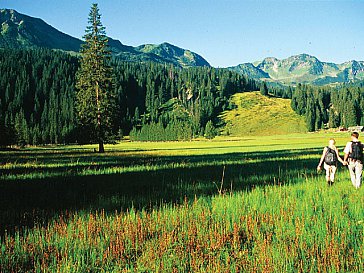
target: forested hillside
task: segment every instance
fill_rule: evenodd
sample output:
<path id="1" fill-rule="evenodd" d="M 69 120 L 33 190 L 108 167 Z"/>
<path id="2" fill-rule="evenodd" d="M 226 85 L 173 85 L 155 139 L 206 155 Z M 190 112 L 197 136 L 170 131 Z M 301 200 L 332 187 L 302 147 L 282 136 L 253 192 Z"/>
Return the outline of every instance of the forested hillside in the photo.
<path id="1" fill-rule="evenodd" d="M 210 135 L 218 121 L 218 116 L 222 111 L 233 108 L 228 99 L 237 92 L 257 90 L 256 82 L 229 70 L 201 67 L 181 69 L 172 65 L 164 65 L 153 63 L 133 63 L 112 59 L 114 90 L 118 102 L 118 115 L 114 140 L 123 135 L 130 135 L 133 140 L 172 140 L 189 139 L 201 135 Z M 59 143 L 89 143 L 90 139 L 79 128 L 74 110 L 75 92 L 75 74 L 79 65 L 78 58 L 62 52 L 45 49 L 28 50 L 0 49 L 0 132 L 0 140 L 1 146 L 13 144 L 17 145 Z M 358 83 L 351 86 L 343 86 L 339 88 L 299 85 L 294 89 L 281 90 L 276 88 L 271 88 L 269 93 L 277 96 L 292 97 L 291 107 L 299 114 L 305 116 L 308 130 L 312 131 L 328 127 L 335 128 L 341 126 L 347 127 L 364 123 L 364 89 L 363 84 Z M 207 123 L 209 132 L 205 132 Z"/>
<path id="2" fill-rule="evenodd" d="M 76 122 L 74 112 L 74 78 L 77 67 L 77 59 L 67 54 L 45 50 L 24 51 L 18 50 L 7 50 L 1 49 L 0 54 L 0 112 L 1 144 L 11 144 L 15 143 L 20 145 L 46 143 L 64 143 L 72 141 L 76 138 L 75 134 Z"/>
<path id="3" fill-rule="evenodd" d="M 308 130 L 313 131 L 324 128 L 336 128 L 340 126 L 346 127 L 364 124 L 364 87 L 362 83 L 359 83 L 351 86 L 342 86 L 338 88 L 323 87 L 321 88 L 312 86 L 300 85 L 294 90 L 291 104 L 292 108 L 299 114 L 305 116 Z"/>
<path id="4" fill-rule="evenodd" d="M 114 69 L 114 91 L 118 99 L 118 124 L 115 124 L 119 136 L 128 134 L 133 127 L 138 128 L 134 130 L 135 134 L 146 125 L 153 124 L 162 124 L 164 128 L 168 125 L 175 131 L 174 126 L 185 132 L 189 127 L 189 138 L 202 134 L 206 125 L 209 120 L 215 120 L 219 112 L 227 107 L 230 95 L 240 91 L 256 89 L 255 82 L 228 70 L 205 67 L 183 69 L 168 65 L 163 65 L 152 63 L 135 63 L 125 62 L 115 59 L 111 62 Z M 79 63 L 77 58 L 65 53 L 44 49 L 28 50 L 0 49 L 0 115 L 1 145 L 17 144 L 19 145 L 57 143 L 86 143 L 90 140 L 78 128 L 76 117 L 74 111 L 75 87 L 75 76 Z M 180 135 L 168 139 L 180 139 Z M 165 136 L 160 136 L 155 139 L 165 138 Z"/>

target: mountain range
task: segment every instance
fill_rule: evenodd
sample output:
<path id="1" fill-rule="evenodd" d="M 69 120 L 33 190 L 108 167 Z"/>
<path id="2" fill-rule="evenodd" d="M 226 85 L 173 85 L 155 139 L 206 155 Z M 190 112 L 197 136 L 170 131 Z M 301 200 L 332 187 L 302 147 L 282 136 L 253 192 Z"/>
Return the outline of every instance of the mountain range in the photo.
<path id="1" fill-rule="evenodd" d="M 83 41 L 61 32 L 48 24 L 41 19 L 25 15 L 11 9 L 0 9 L 0 22 L 1 26 L 0 33 L 0 47 L 21 48 L 25 48 L 44 47 L 54 49 L 58 49 L 66 51 L 78 52 Z M 160 63 L 170 63 L 180 67 L 209 66 L 211 65 L 201 56 L 189 50 L 183 49 L 168 43 L 163 43 L 159 45 L 148 44 L 135 47 L 122 44 L 120 41 L 109 38 L 109 45 L 114 56 L 126 61 L 140 61 L 144 62 L 149 61 Z"/>
<path id="2" fill-rule="evenodd" d="M 273 83 L 294 85 L 300 83 L 320 85 L 344 83 L 361 80 L 364 80 L 364 62 L 355 60 L 339 64 L 319 61 L 316 57 L 305 54 L 300 54 L 282 60 L 272 57 L 266 58 L 262 61 L 258 61 L 253 63 L 245 63 L 227 68 L 250 78 L 267 81 Z M 66 34 L 49 25 L 41 19 L 22 14 L 12 9 L 0 9 L 0 47 L 21 48 L 26 48 L 43 47 L 73 52 L 78 52 L 83 41 L 79 39 Z M 135 47 L 122 44 L 119 40 L 116 40 L 109 37 L 109 45 L 114 56 L 124 61 L 168 63 L 180 67 L 211 66 L 202 56 L 189 50 L 178 47 L 169 43 L 156 44 L 146 44 Z"/>
<path id="3" fill-rule="evenodd" d="M 300 54 L 281 60 L 271 57 L 263 59 L 265 60 L 252 63 L 244 63 L 233 67 L 229 67 L 229 69 L 245 75 L 251 78 L 268 81 L 269 82 L 277 82 L 285 84 L 291 84 L 304 83 L 318 85 L 345 83 L 360 80 L 364 80 L 364 61 L 355 61 L 355 60 L 339 64 L 324 62 L 320 61 L 316 57 L 306 54 Z"/>

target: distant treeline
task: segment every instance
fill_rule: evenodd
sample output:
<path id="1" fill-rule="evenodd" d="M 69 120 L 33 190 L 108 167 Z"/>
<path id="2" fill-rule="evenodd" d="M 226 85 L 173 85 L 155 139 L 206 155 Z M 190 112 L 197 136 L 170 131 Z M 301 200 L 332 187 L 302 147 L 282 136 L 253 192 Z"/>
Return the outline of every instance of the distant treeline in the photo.
<path id="1" fill-rule="evenodd" d="M 114 86 L 113 90 L 118 99 L 118 124 L 114 125 L 118 128 L 118 135 L 128 135 L 133 128 L 132 135 L 134 139 L 146 140 L 145 134 L 155 135 L 154 140 L 188 139 L 194 136 L 204 134 L 204 129 L 209 120 L 215 122 L 219 112 L 227 108 L 230 95 L 238 92 L 258 89 L 255 82 L 229 70 L 204 67 L 183 69 L 171 66 L 152 63 L 140 63 L 122 62 L 115 59 L 111 62 L 114 69 Z M 22 50 L 0 49 L 0 146 L 15 144 L 20 145 L 32 144 L 75 143 L 86 143 L 90 140 L 79 129 L 74 109 L 75 93 L 75 74 L 79 65 L 78 58 L 62 52 L 44 49 L 28 50 Z"/>
<path id="2" fill-rule="evenodd" d="M 287 99 L 291 99 L 293 94 L 294 88 L 290 86 L 286 86 L 275 83 L 269 82 L 262 82 L 260 85 L 260 91 L 264 96 L 264 93 L 270 94 L 274 96 L 275 97 Z M 264 91 L 265 87 L 268 90 Z"/>
<path id="3" fill-rule="evenodd" d="M 348 85 L 342 85 L 339 87 L 319 87 L 303 85 L 298 85 L 293 93 L 292 97 L 291 106 L 297 113 L 306 117 L 307 127 L 308 131 L 314 131 L 319 129 L 328 128 L 347 127 L 364 124 L 364 83 L 359 83 Z"/>

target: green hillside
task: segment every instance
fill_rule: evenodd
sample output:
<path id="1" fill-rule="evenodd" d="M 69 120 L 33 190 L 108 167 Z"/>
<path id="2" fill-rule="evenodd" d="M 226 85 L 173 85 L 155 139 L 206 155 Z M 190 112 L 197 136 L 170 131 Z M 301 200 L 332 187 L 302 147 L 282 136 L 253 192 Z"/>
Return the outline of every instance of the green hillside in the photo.
<path id="1" fill-rule="evenodd" d="M 290 100 L 278 98 L 262 96 L 259 92 L 247 92 L 245 93 L 238 93 L 232 96 L 231 101 L 235 106 L 236 108 L 232 110 L 224 111 L 220 116 L 224 123 L 226 124 L 222 132 L 223 135 L 242 136 L 256 134 L 268 135 L 273 134 L 282 134 L 304 132 L 306 131 L 306 127 L 304 118 L 295 113 L 291 108 L 290 104 Z"/>
<path id="2" fill-rule="evenodd" d="M 238 73 L 246 76 L 250 78 L 265 80 L 271 80 L 271 79 L 268 73 L 264 72 L 263 70 L 258 68 L 251 63 L 247 63 L 243 64 L 240 64 L 236 66 L 232 67 L 229 67 L 227 68 Z"/>
<path id="3" fill-rule="evenodd" d="M 14 10 L 4 9 L 0 9 L 0 48 L 26 48 L 43 47 L 55 49 L 60 49 L 70 51 L 79 51 L 82 41 L 59 31 L 38 18 L 31 17 L 20 13 Z"/>
<path id="4" fill-rule="evenodd" d="M 188 50 L 183 49 L 168 43 L 163 43 L 159 45 L 151 44 L 142 45 L 136 48 L 138 50 L 146 54 L 154 54 L 162 58 L 167 61 L 183 67 L 190 66 L 210 66 L 210 64 L 203 58 L 197 54 Z"/>

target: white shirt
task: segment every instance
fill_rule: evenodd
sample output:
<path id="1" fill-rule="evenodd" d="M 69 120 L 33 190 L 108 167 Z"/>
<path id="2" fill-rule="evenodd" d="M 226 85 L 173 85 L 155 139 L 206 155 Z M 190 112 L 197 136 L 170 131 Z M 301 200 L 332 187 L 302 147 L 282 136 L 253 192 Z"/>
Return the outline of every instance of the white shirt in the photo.
<path id="1" fill-rule="evenodd" d="M 344 150 L 345 155 L 346 154 L 350 154 L 352 151 L 352 142 L 350 141 L 349 143 L 348 141 Z M 353 140 L 354 142 L 358 142 L 358 140 Z"/>

